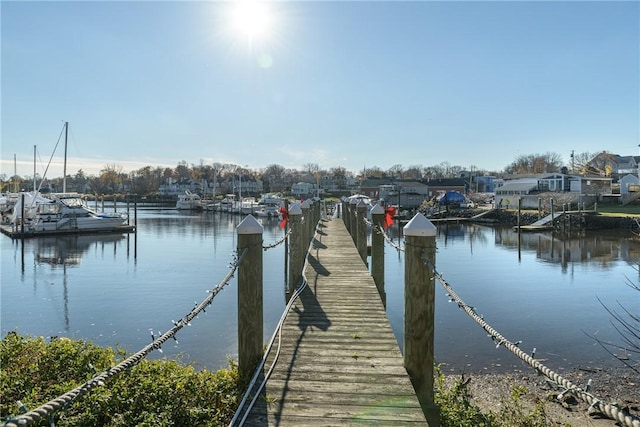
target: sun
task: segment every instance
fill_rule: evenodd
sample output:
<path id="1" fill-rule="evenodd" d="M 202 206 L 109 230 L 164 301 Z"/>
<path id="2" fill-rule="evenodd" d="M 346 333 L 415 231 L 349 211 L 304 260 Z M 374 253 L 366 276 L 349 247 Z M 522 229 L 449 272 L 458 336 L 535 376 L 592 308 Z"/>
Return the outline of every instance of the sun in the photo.
<path id="1" fill-rule="evenodd" d="M 268 2 L 264 0 L 236 0 L 234 7 L 231 12 L 231 24 L 234 31 L 245 37 L 251 42 L 262 40 L 268 38 L 272 23 L 272 17 L 269 8 Z"/>

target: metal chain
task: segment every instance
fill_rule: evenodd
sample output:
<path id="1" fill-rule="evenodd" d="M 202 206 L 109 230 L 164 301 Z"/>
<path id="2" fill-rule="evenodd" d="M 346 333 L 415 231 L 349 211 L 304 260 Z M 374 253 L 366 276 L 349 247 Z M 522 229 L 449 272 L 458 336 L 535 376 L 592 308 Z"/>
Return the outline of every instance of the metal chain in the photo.
<path id="1" fill-rule="evenodd" d="M 291 233 L 291 229 L 289 229 L 281 239 L 269 245 L 263 245 L 262 247 L 266 252 L 266 250 L 274 248 L 283 243 L 284 243 Z"/>
<path id="2" fill-rule="evenodd" d="M 159 349 L 169 339 L 174 337 L 177 332 L 185 326 L 190 325 L 190 321 L 211 304 L 213 299 L 229 282 L 235 273 L 248 249 L 244 249 L 230 266 L 230 270 L 225 277 L 214 289 L 210 290 L 208 295 L 201 303 L 196 305 L 187 315 L 177 322 L 173 322 L 174 326 L 156 339 L 152 334 L 152 342 L 114 367 L 94 377 L 80 386 L 33 410 L 7 420 L 3 426 L 10 427 L 15 427 L 29 425 L 44 417 L 50 417 L 55 411 L 63 409 L 88 391 L 98 386 L 103 386 L 104 382 L 113 376 L 136 365 L 150 353 L 154 350 Z"/>
<path id="3" fill-rule="evenodd" d="M 603 402 L 591 394 L 567 380 L 538 361 L 533 357 L 522 351 L 518 346 L 505 338 L 493 328 L 480 316 L 475 312 L 474 308 L 468 305 L 457 295 L 431 262 L 425 254 L 422 259 L 433 271 L 438 280 L 445 289 L 449 297 L 477 323 L 486 331 L 493 340 L 497 342 L 497 346 L 503 345 L 515 355 L 535 369 L 537 371 L 553 381 L 565 390 L 558 397 L 569 393 L 589 404 L 590 408 L 594 408 L 598 410 L 609 418 L 619 422 L 628 427 L 640 427 L 640 419 L 630 414 L 614 405 Z"/>

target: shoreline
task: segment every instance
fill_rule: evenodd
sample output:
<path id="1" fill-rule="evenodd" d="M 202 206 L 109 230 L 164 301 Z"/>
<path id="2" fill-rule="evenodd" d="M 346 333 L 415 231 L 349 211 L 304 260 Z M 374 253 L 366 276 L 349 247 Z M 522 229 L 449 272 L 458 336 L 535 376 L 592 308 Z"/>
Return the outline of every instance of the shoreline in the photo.
<path id="1" fill-rule="evenodd" d="M 503 405 L 511 399 L 511 393 L 516 386 L 524 390 L 519 399 L 525 409 L 530 410 L 537 404 L 542 403 L 550 426 L 558 425 L 606 427 L 620 425 L 615 421 L 589 409 L 589 404 L 566 393 L 560 401 L 557 397 L 564 391 L 562 387 L 549 380 L 543 375 L 539 375 L 532 369 L 513 369 L 505 372 L 479 371 L 463 372 L 443 371 L 446 386 L 450 387 L 454 382 L 464 379 L 472 403 L 477 406 L 484 412 L 498 412 Z M 606 404 L 616 404 L 627 413 L 640 419 L 640 375 L 626 366 L 601 368 L 572 368 L 562 373 L 562 377 L 584 390 L 590 379 L 589 393 Z"/>

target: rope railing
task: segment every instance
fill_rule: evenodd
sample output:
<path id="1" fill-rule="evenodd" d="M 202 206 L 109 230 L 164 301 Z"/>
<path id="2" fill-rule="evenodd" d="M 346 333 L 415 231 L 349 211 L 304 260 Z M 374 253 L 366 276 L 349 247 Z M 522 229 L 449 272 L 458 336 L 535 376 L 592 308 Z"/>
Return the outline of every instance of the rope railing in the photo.
<path id="1" fill-rule="evenodd" d="M 448 296 L 479 325 L 487 332 L 493 341 L 497 343 L 497 347 L 502 345 L 523 361 L 533 368 L 539 373 L 544 375 L 564 389 L 557 397 L 559 399 L 568 394 L 580 399 L 590 405 L 589 409 L 595 409 L 609 418 L 623 424 L 628 427 L 640 427 L 640 419 L 630 414 L 613 404 L 605 403 L 588 392 L 589 385 L 582 389 L 538 361 L 532 356 L 521 350 L 518 346 L 519 342 L 515 343 L 508 340 L 486 322 L 481 316 L 476 313 L 475 309 L 464 302 L 454 291 L 426 256 L 423 256 L 423 260 L 433 271 L 435 276 L 446 291 Z"/>
<path id="2" fill-rule="evenodd" d="M 399 252 L 404 252 L 405 248 L 400 246 L 396 243 L 393 240 L 380 225 L 376 225 L 374 229 L 375 231 L 376 232 L 382 235 L 387 243 Z"/>
<path id="3" fill-rule="evenodd" d="M 156 339 L 151 331 L 152 342 L 117 365 L 95 376 L 78 387 L 44 404 L 37 408 L 6 420 L 3 426 L 10 427 L 27 426 L 45 417 L 50 420 L 50 424 L 54 425 L 52 417 L 56 411 L 63 410 L 91 389 L 104 385 L 104 382 L 119 373 L 135 366 L 154 350 L 162 351 L 161 346 L 168 340 L 172 338 L 176 341 L 175 334 L 185 326 L 189 326 L 191 321 L 202 312 L 212 303 L 213 299 L 231 280 L 248 249 L 244 248 L 231 265 L 228 273 L 214 289 L 208 291 L 207 297 L 193 308 L 188 314 L 178 321 L 172 321 L 174 326 Z"/>

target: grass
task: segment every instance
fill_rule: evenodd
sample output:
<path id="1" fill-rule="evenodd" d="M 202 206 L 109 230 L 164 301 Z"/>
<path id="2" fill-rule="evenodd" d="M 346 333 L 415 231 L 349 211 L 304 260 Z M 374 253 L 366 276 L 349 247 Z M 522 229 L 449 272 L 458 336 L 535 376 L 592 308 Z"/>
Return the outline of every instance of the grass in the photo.
<path id="1" fill-rule="evenodd" d="M 598 204 L 598 212 L 600 215 L 621 217 L 631 217 L 640 218 L 640 205 L 637 203 L 633 203 L 628 205 L 610 204 Z"/>

